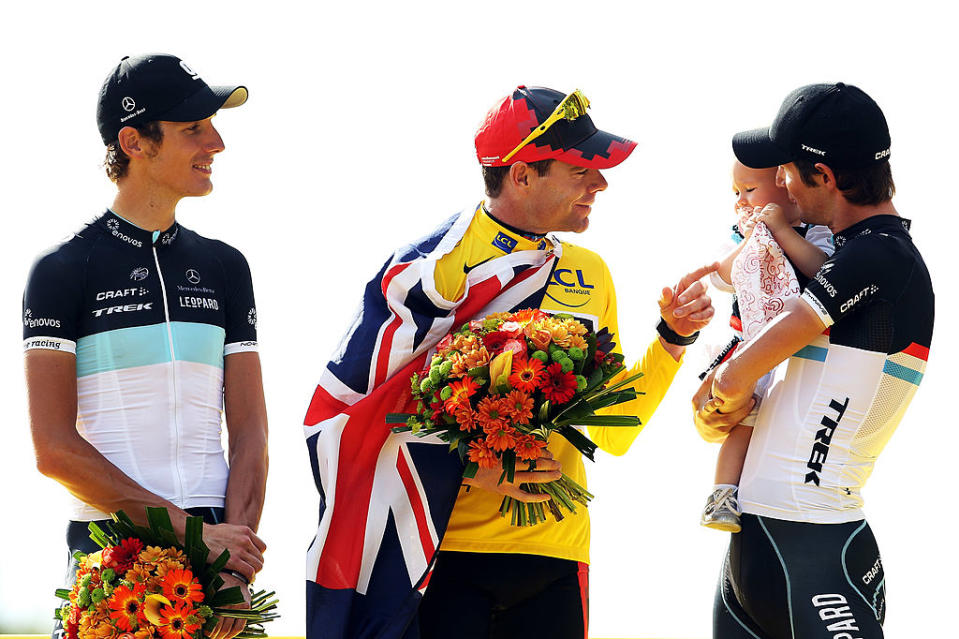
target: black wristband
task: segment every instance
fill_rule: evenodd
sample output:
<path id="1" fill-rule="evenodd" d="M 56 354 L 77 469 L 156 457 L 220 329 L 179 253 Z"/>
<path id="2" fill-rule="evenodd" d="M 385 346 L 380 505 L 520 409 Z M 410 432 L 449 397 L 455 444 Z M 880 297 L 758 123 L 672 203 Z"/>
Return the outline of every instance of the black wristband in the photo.
<path id="1" fill-rule="evenodd" d="M 239 572 L 231 569 L 224 569 L 220 572 L 230 575 L 240 581 L 249 586 L 251 582 L 246 576 Z"/>
<path id="2" fill-rule="evenodd" d="M 699 330 L 688 336 L 680 335 L 671 329 L 663 318 L 662 317 L 656 327 L 657 332 L 667 343 L 678 346 L 687 346 L 693 344 L 699 336 Z"/>

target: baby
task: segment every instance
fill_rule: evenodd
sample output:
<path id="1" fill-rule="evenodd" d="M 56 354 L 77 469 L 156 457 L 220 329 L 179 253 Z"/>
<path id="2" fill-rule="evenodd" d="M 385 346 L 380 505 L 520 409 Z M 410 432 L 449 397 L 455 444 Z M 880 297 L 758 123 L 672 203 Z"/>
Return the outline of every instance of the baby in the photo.
<path id="1" fill-rule="evenodd" d="M 832 252 L 832 234 L 827 227 L 801 224 L 798 206 L 790 200 L 777 168 L 751 169 L 736 161 L 732 170 L 732 182 L 739 222 L 733 229 L 737 246 L 721 260 L 719 270 L 713 274 L 713 284 L 721 290 L 735 294 L 730 324 L 737 334 L 701 378 L 731 355 L 739 343 L 750 339 L 781 310 L 786 300 L 798 295 Z M 758 381 L 755 391 L 756 404 L 750 415 L 731 430 L 721 448 L 717 463 L 714 491 L 708 499 L 701 518 L 701 525 L 730 532 L 740 531 L 737 491 L 755 418 L 771 377 L 769 373 Z"/>

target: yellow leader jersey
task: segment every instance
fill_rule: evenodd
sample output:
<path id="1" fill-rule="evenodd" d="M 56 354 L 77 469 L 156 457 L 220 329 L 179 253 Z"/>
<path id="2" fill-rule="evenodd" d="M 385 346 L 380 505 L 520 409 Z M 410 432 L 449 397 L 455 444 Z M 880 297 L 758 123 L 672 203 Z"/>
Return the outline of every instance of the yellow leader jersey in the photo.
<path id="1" fill-rule="evenodd" d="M 546 312 L 572 314 L 595 331 L 605 327 L 614 334 L 615 350 L 620 352 L 614 287 L 608 268 L 595 252 L 548 237 L 540 240 L 531 240 L 500 224 L 487 213 L 481 203 L 461 242 L 437 263 L 435 274 L 437 291 L 450 301 L 458 300 L 464 290 L 467 273 L 482 262 L 520 250 L 544 250 L 544 241 L 554 246 L 560 256 L 540 308 Z M 510 526 L 509 519 L 498 514 L 503 495 L 476 488 L 467 491 L 464 485 L 458 497 L 440 548 L 448 551 L 533 554 L 589 563 L 590 527 L 588 509 L 582 506 L 558 523 L 549 516 L 546 522 L 527 527 Z M 680 365 L 663 347 L 657 337 L 649 346 L 643 358 L 625 374 L 645 373 L 633 386 L 644 393 L 632 401 L 604 409 L 601 413 L 637 415 L 643 423 L 637 427 L 588 427 L 589 436 L 602 449 L 615 455 L 623 455 L 653 414 L 672 381 Z M 547 447 L 561 464 L 563 472 L 586 488 L 586 475 L 581 453 L 561 436 L 553 436 Z"/>

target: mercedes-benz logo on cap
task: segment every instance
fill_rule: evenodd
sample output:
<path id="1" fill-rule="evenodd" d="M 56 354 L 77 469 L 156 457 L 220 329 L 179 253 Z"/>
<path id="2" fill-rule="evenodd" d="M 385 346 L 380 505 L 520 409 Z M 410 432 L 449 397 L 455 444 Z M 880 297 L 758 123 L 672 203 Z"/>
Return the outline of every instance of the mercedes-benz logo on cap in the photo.
<path id="1" fill-rule="evenodd" d="M 127 96 L 122 98 L 121 105 L 124 110 L 128 112 L 132 112 L 136 108 L 136 104 L 133 98 Z"/>
<path id="2" fill-rule="evenodd" d="M 200 281 L 200 275 L 196 269 L 190 269 L 187 270 L 185 274 L 188 281 L 192 284 L 198 284 Z"/>

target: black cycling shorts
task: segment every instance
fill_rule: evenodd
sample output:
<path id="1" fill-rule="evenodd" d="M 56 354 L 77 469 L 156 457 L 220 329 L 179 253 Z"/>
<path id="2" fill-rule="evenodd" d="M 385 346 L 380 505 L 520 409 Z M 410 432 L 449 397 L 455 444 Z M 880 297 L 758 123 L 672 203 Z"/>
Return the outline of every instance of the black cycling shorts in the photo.
<path id="1" fill-rule="evenodd" d="M 795 522 L 743 514 L 741 533 L 732 535 L 728 553 L 725 559 L 714 603 L 713 639 L 881 639 L 885 608 L 884 572 L 875 538 L 865 520 L 839 524 L 819 524 Z"/>
<path id="2" fill-rule="evenodd" d="M 548 637 L 552 639 L 585 639 L 588 622 L 588 565 L 573 561 L 533 555 L 453 552 L 440 552 L 419 611 L 418 621 L 421 639 L 510 639 L 518 637 Z"/>

